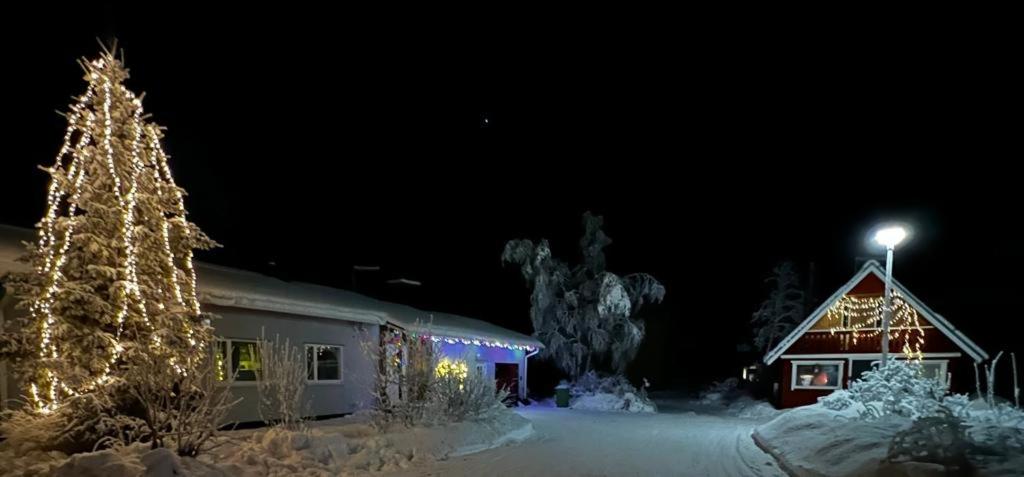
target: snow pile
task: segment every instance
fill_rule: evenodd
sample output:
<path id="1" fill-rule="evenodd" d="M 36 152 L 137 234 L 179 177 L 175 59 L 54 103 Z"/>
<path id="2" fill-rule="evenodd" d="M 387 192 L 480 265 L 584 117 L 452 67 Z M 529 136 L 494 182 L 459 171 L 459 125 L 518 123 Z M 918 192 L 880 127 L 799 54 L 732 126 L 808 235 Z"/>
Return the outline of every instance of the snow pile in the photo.
<path id="1" fill-rule="evenodd" d="M 745 419 L 760 420 L 772 418 L 783 412 L 775 408 L 768 402 L 752 398 L 747 391 L 740 386 L 740 381 L 736 378 L 729 378 L 719 382 L 715 382 L 706 389 L 699 393 L 697 403 L 707 411 Z"/>
<path id="2" fill-rule="evenodd" d="M 865 407 L 855 404 L 841 410 L 827 409 L 824 398 L 819 404 L 794 409 L 755 429 L 753 436 L 758 445 L 777 458 L 781 466 L 797 476 L 945 475 L 948 467 L 990 476 L 1019 475 L 1024 466 L 1024 412 L 1014 409 L 976 411 L 960 417 L 947 410 L 916 419 L 892 414 L 883 419 L 862 419 Z"/>
<path id="3" fill-rule="evenodd" d="M 910 427 L 910 419 L 899 417 L 876 421 L 864 421 L 856 418 L 856 414 L 848 411 L 835 411 L 825 408 L 819 404 L 795 409 L 785 413 L 773 420 L 756 428 L 753 434 L 755 442 L 763 449 L 776 457 L 782 467 L 794 476 L 866 476 L 883 474 L 882 464 L 888 453 L 888 444 L 898 432 Z"/>
<path id="4" fill-rule="evenodd" d="M 570 386 L 570 402 L 569 407 L 573 409 L 603 411 L 620 411 L 636 413 L 652 413 L 657 412 L 655 404 L 646 394 L 646 388 L 648 384 L 645 379 L 645 386 L 639 389 L 635 388 L 622 375 L 600 377 L 592 371 L 580 377 L 575 384 Z"/>

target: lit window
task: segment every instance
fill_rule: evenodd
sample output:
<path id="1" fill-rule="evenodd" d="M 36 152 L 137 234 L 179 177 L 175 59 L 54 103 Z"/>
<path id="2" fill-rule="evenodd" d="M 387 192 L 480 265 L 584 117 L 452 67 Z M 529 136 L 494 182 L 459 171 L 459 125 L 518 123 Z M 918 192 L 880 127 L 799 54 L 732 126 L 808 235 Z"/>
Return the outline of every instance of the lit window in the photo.
<path id="1" fill-rule="evenodd" d="M 218 367 L 217 377 L 219 381 L 229 380 L 233 377 L 235 382 L 252 382 L 257 380 L 261 367 L 261 362 L 256 341 L 246 340 L 224 339 L 216 342 L 217 352 L 216 358 Z"/>
<path id="2" fill-rule="evenodd" d="M 842 387 L 843 365 L 843 361 L 808 362 L 804 361 L 792 362 L 791 389 L 838 389 Z"/>
<path id="3" fill-rule="evenodd" d="M 342 346 L 332 345 L 306 344 L 306 351 L 307 380 L 317 382 L 340 382 L 342 378 Z"/>

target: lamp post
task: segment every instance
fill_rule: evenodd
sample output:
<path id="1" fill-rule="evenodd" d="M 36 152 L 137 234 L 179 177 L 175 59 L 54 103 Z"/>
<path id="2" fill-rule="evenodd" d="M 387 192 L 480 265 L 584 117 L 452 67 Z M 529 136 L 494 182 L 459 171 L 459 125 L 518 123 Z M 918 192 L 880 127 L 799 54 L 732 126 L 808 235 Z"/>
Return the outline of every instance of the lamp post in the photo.
<path id="1" fill-rule="evenodd" d="M 886 247 L 886 266 L 885 289 L 882 323 L 881 356 L 881 361 L 880 366 L 883 367 L 887 365 L 889 350 L 889 329 L 892 316 L 892 276 L 894 249 L 901 242 L 905 239 L 907 235 L 906 231 L 903 227 L 896 226 L 879 229 L 875 235 L 875 241 Z"/>

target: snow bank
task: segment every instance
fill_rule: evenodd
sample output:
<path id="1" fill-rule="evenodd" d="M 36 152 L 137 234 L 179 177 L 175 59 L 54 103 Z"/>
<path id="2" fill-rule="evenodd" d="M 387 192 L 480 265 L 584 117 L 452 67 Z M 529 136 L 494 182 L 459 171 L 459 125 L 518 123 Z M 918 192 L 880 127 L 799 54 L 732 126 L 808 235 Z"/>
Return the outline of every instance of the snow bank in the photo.
<path id="1" fill-rule="evenodd" d="M 884 419 L 866 420 L 859 418 L 864 407 L 858 403 L 841 410 L 828 409 L 820 403 L 784 412 L 773 420 L 754 429 L 753 437 L 758 446 L 774 456 L 785 470 L 795 476 L 935 476 L 946 475 L 946 470 L 942 465 L 920 462 L 886 462 L 893 439 L 900 432 L 911 428 L 914 419 L 905 416 L 891 415 Z M 1019 475 L 1024 467 L 1024 450 L 1019 443 L 1024 441 L 1024 427 L 1015 421 L 998 424 L 986 423 L 991 417 L 982 412 L 969 417 L 965 422 L 973 439 L 968 456 L 978 475 L 992 476 Z"/>
<path id="2" fill-rule="evenodd" d="M 67 456 L 61 453 L 25 452 L 0 443 L 0 461 L 4 462 L 3 475 L 21 476 L 42 475 L 95 477 L 146 476 L 164 477 L 179 476 L 205 477 L 222 476 L 323 476 L 396 470 L 457 456 L 469 454 L 523 440 L 534 433 L 531 421 L 503 407 L 481 419 L 433 427 L 393 428 L 381 433 L 362 417 L 338 419 L 313 423 L 307 431 L 292 431 L 276 428 L 226 432 L 218 441 L 219 446 L 196 459 L 179 457 L 167 449 L 150 450 L 146 444 Z"/>
<path id="3" fill-rule="evenodd" d="M 622 396 L 610 393 L 592 393 L 580 395 L 572 398 L 569 407 L 573 409 L 603 411 L 621 411 L 637 413 L 652 413 L 656 412 L 656 408 L 652 401 L 642 399 L 631 392 L 625 392 Z"/>
<path id="4" fill-rule="evenodd" d="M 896 433 L 909 427 L 910 419 L 896 418 L 878 421 L 861 421 L 852 417 L 849 412 L 837 412 L 815 405 L 790 410 L 767 423 L 755 428 L 753 435 L 755 442 L 764 450 L 776 457 L 782 467 L 794 476 L 855 476 L 888 475 L 879 473 L 880 463 L 887 455 L 889 442 Z"/>
<path id="5" fill-rule="evenodd" d="M 592 371 L 580 377 L 575 383 L 570 386 L 570 400 L 569 407 L 573 409 L 601 411 L 620 411 L 638 413 L 650 413 L 657 412 L 655 404 L 647 396 L 644 388 L 636 388 L 624 377 L 619 375 L 600 377 Z M 644 387 L 648 386 L 646 380 L 644 380 Z"/>
<path id="6" fill-rule="evenodd" d="M 716 382 L 700 393 L 697 404 L 705 408 L 700 411 L 724 414 L 730 416 L 754 420 L 761 420 L 775 417 L 783 412 L 775 408 L 768 402 L 752 398 L 746 390 L 741 388 L 738 378 L 731 378 L 718 382 Z"/>

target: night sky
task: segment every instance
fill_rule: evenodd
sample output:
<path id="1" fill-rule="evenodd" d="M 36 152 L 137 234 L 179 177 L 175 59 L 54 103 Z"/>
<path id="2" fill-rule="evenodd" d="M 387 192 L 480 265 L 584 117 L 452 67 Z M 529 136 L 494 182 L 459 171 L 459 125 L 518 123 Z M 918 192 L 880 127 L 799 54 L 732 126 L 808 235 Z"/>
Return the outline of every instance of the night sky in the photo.
<path id="1" fill-rule="evenodd" d="M 693 21 L 650 25 L 628 18 L 591 22 L 571 17 L 519 22 L 500 16 L 478 23 L 453 14 L 438 22 L 386 13 L 226 9 L 152 13 L 112 5 L 75 11 L 27 13 L 0 29 L 5 48 L 0 222 L 29 227 L 43 214 L 46 176 L 36 165 L 51 165 L 65 125 L 56 113 L 85 88 L 75 59 L 98 51 L 96 39 L 116 36 L 126 51 L 130 89 L 146 92 L 145 109 L 168 130 L 165 145 L 178 183 L 187 189 L 190 217 L 225 248 L 201 255 L 201 260 L 351 289 L 354 265 L 380 265 L 381 272 L 360 272 L 356 290 L 414 305 L 476 317 L 529 333 L 528 292 L 516 268 L 499 263 L 503 243 L 510 238 L 549 238 L 558 256 L 576 261 L 581 214 L 587 209 L 605 216 L 610 270 L 617 273 L 650 272 L 667 286 L 666 302 L 643 310 L 650 334 L 629 375 L 650 378 L 656 387 L 691 386 L 736 373 L 746 357 L 735 354 L 736 345 L 749 339 L 748 320 L 766 293 L 762 281 L 778 260 L 793 259 L 804 273 L 813 261 L 818 298 L 826 297 L 854 273 L 856 257 L 872 257 L 864 241 L 871 226 L 885 218 L 909 221 L 917 233 L 896 256 L 896 278 L 991 353 L 1020 346 L 1023 314 L 1018 305 L 1024 267 L 1020 182 L 1021 79 L 996 29 L 968 38 L 884 38 L 861 30 L 842 36 L 777 28 L 749 29 L 745 23 Z M 382 281 L 399 277 L 420 280 L 420 288 L 385 286 Z"/>

